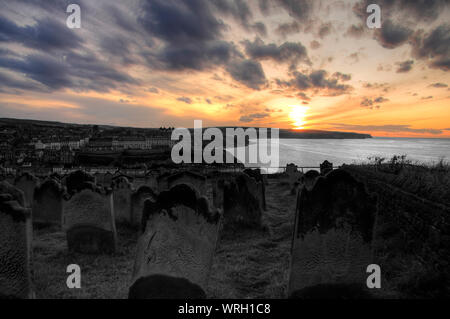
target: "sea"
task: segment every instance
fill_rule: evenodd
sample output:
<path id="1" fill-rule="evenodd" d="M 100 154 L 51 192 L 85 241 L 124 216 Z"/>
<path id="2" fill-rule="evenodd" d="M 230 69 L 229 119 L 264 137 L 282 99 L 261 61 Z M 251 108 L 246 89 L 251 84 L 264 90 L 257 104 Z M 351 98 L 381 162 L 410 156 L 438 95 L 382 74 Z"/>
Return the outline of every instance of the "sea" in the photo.
<path id="1" fill-rule="evenodd" d="M 369 139 L 280 139 L 279 144 L 279 167 L 285 167 L 287 164 L 292 163 L 300 167 L 319 167 L 320 163 L 327 160 L 337 166 L 345 164 L 361 163 L 368 162 L 369 157 L 382 157 L 389 159 L 396 155 L 406 155 L 408 159 L 414 163 L 427 164 L 433 164 L 443 160 L 448 163 L 450 160 L 450 139 L 414 138 L 392 138 L 377 137 Z M 247 167 L 265 167 L 261 164 L 246 164 Z"/>

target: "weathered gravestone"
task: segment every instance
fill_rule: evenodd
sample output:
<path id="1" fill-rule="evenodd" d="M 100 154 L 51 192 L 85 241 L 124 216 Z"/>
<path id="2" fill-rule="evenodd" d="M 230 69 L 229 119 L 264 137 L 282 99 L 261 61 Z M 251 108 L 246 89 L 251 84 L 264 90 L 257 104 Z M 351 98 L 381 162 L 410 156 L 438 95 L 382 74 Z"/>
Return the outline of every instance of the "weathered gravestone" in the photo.
<path id="1" fill-rule="evenodd" d="M 25 206 L 25 197 L 23 191 L 17 188 L 8 182 L 7 181 L 3 181 L 1 182 L 0 183 L 0 194 L 10 194 L 15 202 L 16 200 L 20 206 Z"/>
<path id="2" fill-rule="evenodd" d="M 46 225 L 62 225 L 63 196 L 64 190 L 61 186 L 55 179 L 49 179 L 40 185 L 35 189 L 33 202 L 32 209 L 33 219 L 33 223 L 37 224 Z"/>
<path id="3" fill-rule="evenodd" d="M 310 170 L 303 175 L 300 180 L 303 185 L 308 189 L 312 189 L 316 181 L 320 176 L 319 172 L 318 172 L 314 170 Z"/>
<path id="4" fill-rule="evenodd" d="M 155 201 L 147 200 L 144 208 L 145 230 L 139 240 L 133 274 L 132 284 L 129 291 L 129 298 L 136 299 L 170 298 L 171 299 L 206 298 L 205 290 L 208 285 L 208 281 L 219 230 L 221 217 L 218 211 L 211 211 L 206 197 L 200 197 L 191 185 L 179 184 L 167 191 L 161 193 Z"/>
<path id="5" fill-rule="evenodd" d="M 244 173 L 253 178 L 256 180 L 258 189 L 256 190 L 260 193 L 259 197 L 261 201 L 261 205 L 262 209 L 266 210 L 267 209 L 266 204 L 265 187 L 266 183 L 265 177 L 261 174 L 261 170 L 259 169 L 246 169 L 245 168 Z"/>
<path id="6" fill-rule="evenodd" d="M 112 183 L 113 194 L 114 204 L 114 211 L 117 224 L 118 223 L 131 223 L 131 202 L 132 186 L 129 182 L 127 178 L 123 177 L 119 177 L 114 179 Z"/>
<path id="7" fill-rule="evenodd" d="M 325 175 L 332 171 L 333 171 L 333 164 L 326 160 L 320 165 L 320 173 L 321 175 Z"/>
<path id="8" fill-rule="evenodd" d="M 109 173 L 111 172 L 106 172 L 108 173 L 104 174 L 103 181 L 103 185 L 105 186 L 109 186 L 107 187 L 111 186 L 111 184 L 113 180 L 113 174 Z"/>
<path id="9" fill-rule="evenodd" d="M 262 223 L 262 199 L 261 188 L 256 180 L 246 174 L 241 173 L 236 176 L 234 180 L 219 181 L 217 185 L 218 187 L 214 202 L 219 208 L 222 200 L 223 202 L 223 212 L 225 225 L 240 225 L 248 227 L 260 227 Z"/>
<path id="10" fill-rule="evenodd" d="M 153 189 L 158 189 L 158 186 L 157 175 L 155 175 L 155 172 L 149 172 L 149 173 L 145 175 L 144 182 L 143 180 L 144 185 L 151 187 Z"/>
<path id="11" fill-rule="evenodd" d="M 63 203 L 63 227 L 66 232 L 68 245 L 69 250 L 85 253 L 112 253 L 116 251 L 117 240 L 112 193 L 106 192 L 101 188 L 86 180 L 91 180 L 92 176 L 76 172 L 68 176 L 67 182 L 70 187 L 70 191 L 68 197 Z"/>
<path id="12" fill-rule="evenodd" d="M 88 187 L 92 187 L 95 186 L 95 177 L 83 171 L 78 170 L 72 173 L 65 177 L 65 183 L 67 188 L 67 192 L 70 194 L 76 193 L 77 192 Z"/>
<path id="13" fill-rule="evenodd" d="M 167 181 L 168 185 L 167 185 L 169 189 L 179 184 L 189 184 L 193 186 L 202 196 L 206 195 L 207 180 L 205 176 L 200 174 L 188 171 L 182 171 L 171 175 L 167 177 Z"/>
<path id="14" fill-rule="evenodd" d="M 340 170 L 336 170 L 318 179 L 311 191 L 303 187 L 297 201 L 295 227 L 291 251 L 291 267 L 288 293 L 291 298 L 365 298 L 369 296 L 366 281 L 368 275 L 366 271 L 368 265 L 372 264 L 372 240 L 375 219 L 377 212 L 376 199 L 366 192 L 364 184 L 357 181 L 347 172 Z"/>
<path id="15" fill-rule="evenodd" d="M 131 225 L 138 227 L 142 227 L 142 213 L 144 208 L 144 204 L 145 200 L 150 199 L 155 200 L 157 196 L 157 192 L 156 192 L 151 188 L 147 186 L 140 186 L 136 191 L 131 194 Z"/>
<path id="16" fill-rule="evenodd" d="M 4 193 L 0 192 L 0 273 L 0 299 L 18 298 L 23 299 L 34 297 L 32 282 L 31 250 L 32 230 L 30 210 L 23 207 L 18 202 L 14 200 L 14 196 L 8 193 Z"/>
<path id="17" fill-rule="evenodd" d="M 34 176 L 33 175 L 28 173 L 25 173 L 15 179 L 15 186 L 23 191 L 25 198 L 25 206 L 27 207 L 31 207 L 32 205 L 34 192 L 35 188 L 38 184 L 38 179 Z"/>

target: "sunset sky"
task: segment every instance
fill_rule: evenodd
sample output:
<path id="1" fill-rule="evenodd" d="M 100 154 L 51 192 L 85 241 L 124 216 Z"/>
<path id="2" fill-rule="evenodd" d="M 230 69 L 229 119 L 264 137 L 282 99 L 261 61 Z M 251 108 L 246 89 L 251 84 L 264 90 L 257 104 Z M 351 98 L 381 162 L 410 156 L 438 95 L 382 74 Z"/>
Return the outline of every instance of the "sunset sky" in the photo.
<path id="1" fill-rule="evenodd" d="M 295 0 L 69 0 L 0 0 L 0 116 L 81 123 L 145 127 L 192 127 L 195 119 L 203 120 L 205 126 L 254 126 L 349 131 L 368 133 L 379 136 L 450 137 L 450 0 L 388 0 L 380 1 L 350 0 L 341 1 Z M 378 3 L 382 10 L 382 29 L 368 29 L 366 8 L 369 3 Z M 66 6 L 75 2 L 81 6 L 81 29 L 69 29 L 66 25 Z"/>

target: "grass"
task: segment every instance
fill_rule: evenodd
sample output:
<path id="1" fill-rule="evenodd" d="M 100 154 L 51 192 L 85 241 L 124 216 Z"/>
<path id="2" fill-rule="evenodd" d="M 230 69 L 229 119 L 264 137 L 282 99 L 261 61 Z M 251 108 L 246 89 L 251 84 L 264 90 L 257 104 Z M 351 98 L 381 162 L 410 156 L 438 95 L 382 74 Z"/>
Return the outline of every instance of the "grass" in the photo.
<path id="1" fill-rule="evenodd" d="M 269 183 L 266 191 L 268 208 L 263 217 L 264 227 L 260 229 L 225 229 L 221 234 L 214 258 L 207 295 L 211 298 L 285 298 L 288 279 L 291 237 L 293 227 L 296 196 L 290 194 L 290 188 L 286 185 L 280 187 L 275 179 Z M 68 252 L 65 234 L 57 228 L 34 229 L 33 248 L 34 278 L 37 298 L 61 298 L 116 299 L 127 298 L 132 272 L 138 235 L 137 231 L 122 226 L 118 228 L 119 251 L 113 255 L 85 255 Z M 66 285 L 67 276 L 66 269 L 69 264 L 78 264 L 81 269 L 81 289 L 68 289 Z"/>

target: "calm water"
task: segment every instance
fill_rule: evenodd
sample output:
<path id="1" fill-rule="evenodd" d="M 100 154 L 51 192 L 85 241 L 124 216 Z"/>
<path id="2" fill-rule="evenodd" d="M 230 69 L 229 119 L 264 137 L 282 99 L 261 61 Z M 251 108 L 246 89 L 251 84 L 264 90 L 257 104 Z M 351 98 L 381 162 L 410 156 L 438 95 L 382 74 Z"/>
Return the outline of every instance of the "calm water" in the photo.
<path id="1" fill-rule="evenodd" d="M 347 139 L 343 140 L 331 139 L 280 139 L 280 167 L 284 167 L 289 163 L 293 163 L 299 166 L 308 167 L 316 167 L 325 160 L 332 162 L 335 166 L 339 166 L 345 163 L 348 164 L 365 161 L 371 156 L 379 156 L 390 158 L 394 155 L 406 155 L 409 160 L 425 163 L 437 162 L 443 157 L 446 161 L 450 161 L 450 139 L 428 139 L 406 138 L 373 138 L 371 139 Z"/>

